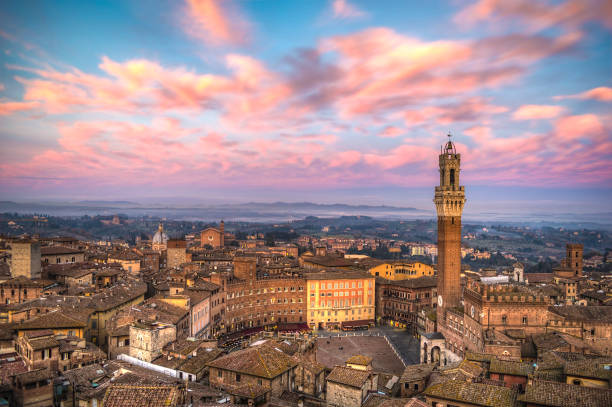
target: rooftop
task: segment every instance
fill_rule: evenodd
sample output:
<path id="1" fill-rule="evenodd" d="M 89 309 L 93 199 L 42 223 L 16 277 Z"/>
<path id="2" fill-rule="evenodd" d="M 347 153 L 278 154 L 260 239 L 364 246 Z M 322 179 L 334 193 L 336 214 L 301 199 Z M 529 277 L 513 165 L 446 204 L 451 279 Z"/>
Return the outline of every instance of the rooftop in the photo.
<path id="1" fill-rule="evenodd" d="M 554 407 L 598 406 L 608 406 L 612 405 L 612 390 L 573 385 L 569 384 L 540 380 L 533 380 L 532 384 L 527 386 L 525 393 L 519 397 L 520 401 Z"/>
<path id="2" fill-rule="evenodd" d="M 513 407 L 516 399 L 516 392 L 510 389 L 511 388 L 479 383 L 474 383 L 461 380 L 448 380 L 443 382 L 435 384 L 427 388 L 424 392 L 426 396 L 472 404 L 489 407 Z"/>
<path id="3" fill-rule="evenodd" d="M 267 344 L 260 345 L 262 346 L 251 347 L 237 351 L 208 363 L 207 365 L 211 367 L 227 370 L 270 379 L 274 378 L 297 365 L 297 362 L 278 348 Z"/>
<path id="4" fill-rule="evenodd" d="M 180 394 L 185 390 L 176 385 L 158 385 L 152 386 L 111 384 L 107 390 L 103 400 L 104 407 L 138 407 L 142 406 L 153 407 L 165 407 L 182 405 L 184 394 Z"/>
<path id="5" fill-rule="evenodd" d="M 327 377 L 327 381 L 336 383 L 360 389 L 364 384 L 370 376 L 370 372 L 351 368 L 342 366 L 336 366 Z"/>

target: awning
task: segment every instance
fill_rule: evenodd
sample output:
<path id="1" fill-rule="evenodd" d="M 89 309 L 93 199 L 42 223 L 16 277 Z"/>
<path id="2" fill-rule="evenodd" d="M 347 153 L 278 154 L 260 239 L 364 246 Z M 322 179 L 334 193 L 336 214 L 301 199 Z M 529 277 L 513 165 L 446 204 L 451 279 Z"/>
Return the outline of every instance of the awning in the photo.
<path id="1" fill-rule="evenodd" d="M 363 320 L 347 321 L 343 321 L 340 325 L 344 328 L 349 328 L 366 327 L 374 324 L 374 320 L 372 319 L 368 319 L 370 320 Z"/>
<path id="2" fill-rule="evenodd" d="M 297 332 L 310 331 L 310 329 L 307 323 L 285 323 L 283 324 L 278 324 L 278 326 L 276 330 L 280 332 Z"/>

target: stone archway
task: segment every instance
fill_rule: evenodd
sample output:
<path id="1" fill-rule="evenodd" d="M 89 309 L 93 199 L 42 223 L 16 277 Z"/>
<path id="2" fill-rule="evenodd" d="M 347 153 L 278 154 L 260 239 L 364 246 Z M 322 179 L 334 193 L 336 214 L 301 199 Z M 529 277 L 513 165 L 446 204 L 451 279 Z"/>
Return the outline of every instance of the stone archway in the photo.
<path id="1" fill-rule="evenodd" d="M 430 359 L 431 363 L 441 365 L 441 351 L 439 346 L 434 346 L 431 350 L 431 357 Z"/>
<path id="2" fill-rule="evenodd" d="M 446 355 L 445 338 L 441 333 L 437 332 L 423 334 L 421 337 L 420 348 L 420 363 L 433 363 L 443 367 L 446 363 Z"/>

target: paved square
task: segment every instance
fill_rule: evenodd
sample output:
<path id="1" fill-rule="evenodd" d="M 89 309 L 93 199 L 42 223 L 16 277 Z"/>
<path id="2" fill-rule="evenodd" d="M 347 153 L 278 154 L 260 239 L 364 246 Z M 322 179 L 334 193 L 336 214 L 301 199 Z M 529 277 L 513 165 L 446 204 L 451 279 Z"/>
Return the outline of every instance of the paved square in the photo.
<path id="1" fill-rule="evenodd" d="M 355 355 L 363 355 L 373 358 L 372 366 L 375 371 L 388 373 L 400 376 L 403 372 L 404 366 L 402 362 L 397 356 L 384 337 L 380 336 L 344 336 L 339 337 L 325 337 L 317 339 L 316 360 L 330 369 L 337 365 L 344 365 L 346 360 Z"/>

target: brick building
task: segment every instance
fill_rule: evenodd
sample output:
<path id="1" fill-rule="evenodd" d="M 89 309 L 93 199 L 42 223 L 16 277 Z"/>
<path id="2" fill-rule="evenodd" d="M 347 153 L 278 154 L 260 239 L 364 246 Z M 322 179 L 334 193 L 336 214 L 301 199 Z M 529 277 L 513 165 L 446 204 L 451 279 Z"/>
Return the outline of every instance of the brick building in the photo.
<path id="1" fill-rule="evenodd" d="M 458 331 L 464 335 L 464 341 L 465 349 L 481 353 L 485 348 L 485 338 L 484 333 L 488 330 L 501 332 L 513 338 L 524 337 L 530 334 L 545 332 L 548 319 L 548 308 L 551 304 L 550 298 L 535 293 L 522 286 L 512 285 L 484 285 L 473 281 L 469 281 L 464 291 L 464 312 L 457 325 Z"/>
<path id="2" fill-rule="evenodd" d="M 437 303 L 437 282 L 435 277 L 424 276 L 412 279 L 406 279 L 393 281 L 382 278 L 376 278 L 376 316 L 379 323 L 389 323 L 394 326 L 409 327 L 415 334 L 417 329 L 417 317 L 421 310 L 434 307 Z"/>
<path id="3" fill-rule="evenodd" d="M 224 285 L 226 290 L 226 310 L 225 317 L 227 332 L 239 331 L 249 328 L 280 327 L 281 324 L 297 324 L 306 322 L 305 279 L 299 275 L 280 275 L 268 276 L 258 275 L 256 259 L 248 257 L 235 257 L 234 262 L 234 274 L 232 278 L 218 274 L 212 282 L 220 285 Z M 225 282 L 219 281 L 225 278 Z"/>
<path id="4" fill-rule="evenodd" d="M 225 236 L 224 223 L 225 222 L 221 221 L 218 229 L 216 228 L 210 227 L 200 232 L 200 243 L 201 247 L 210 246 L 214 249 L 223 248 L 225 244 L 224 238 Z"/>
<path id="5" fill-rule="evenodd" d="M 231 395 L 231 402 L 238 404 L 243 403 L 251 405 L 256 405 L 270 400 L 271 396 L 279 396 L 284 391 L 293 391 L 295 386 L 294 380 L 295 372 L 298 362 L 293 358 L 283 352 L 277 347 L 265 343 L 261 345 L 254 346 L 234 352 L 208 363 L 210 369 L 209 380 L 211 386 L 221 388 Z"/>
<path id="6" fill-rule="evenodd" d="M 20 303 L 39 298 L 42 294 L 45 284 L 40 281 L 31 280 L 23 276 L 19 276 L 0 283 L 0 304 L 9 304 Z"/>

